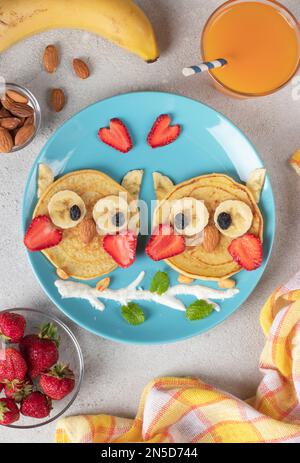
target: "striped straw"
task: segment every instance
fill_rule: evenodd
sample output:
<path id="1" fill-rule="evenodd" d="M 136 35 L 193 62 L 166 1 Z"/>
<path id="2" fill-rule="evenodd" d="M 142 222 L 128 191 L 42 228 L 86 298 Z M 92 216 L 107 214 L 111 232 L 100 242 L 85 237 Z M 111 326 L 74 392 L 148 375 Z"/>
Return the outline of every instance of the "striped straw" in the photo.
<path id="1" fill-rule="evenodd" d="M 226 59 L 221 58 L 216 60 L 201 63 L 201 64 L 188 67 L 185 67 L 182 71 L 183 75 L 187 77 L 188 76 L 194 75 L 202 72 L 217 68 L 222 67 L 228 63 Z"/>

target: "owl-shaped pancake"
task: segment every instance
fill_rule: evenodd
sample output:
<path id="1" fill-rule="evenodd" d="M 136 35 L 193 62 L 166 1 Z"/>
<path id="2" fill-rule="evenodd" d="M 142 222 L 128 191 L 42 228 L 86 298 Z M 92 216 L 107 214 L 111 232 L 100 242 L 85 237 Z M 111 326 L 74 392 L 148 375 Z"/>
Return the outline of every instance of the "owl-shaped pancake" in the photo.
<path id="1" fill-rule="evenodd" d="M 141 170 L 130 171 L 123 179 L 121 185 L 105 174 L 96 170 L 82 170 L 69 173 L 52 182 L 50 173 L 50 182 L 46 189 L 42 192 L 33 214 L 33 220 L 25 236 L 25 244 L 29 250 L 34 251 L 40 250 L 56 268 L 62 270 L 68 276 L 84 280 L 95 278 L 111 272 L 119 265 L 123 267 L 129 266 L 134 261 L 139 222 L 139 213 L 135 203 L 138 196 L 143 174 Z M 49 166 L 40 165 L 40 172 L 44 172 L 44 177 L 49 177 Z M 122 257 L 118 251 L 119 246 L 126 250 L 126 260 L 117 260 Z"/>
<path id="2" fill-rule="evenodd" d="M 223 174 L 212 174 L 195 177 L 177 185 L 173 184 L 169 178 L 159 173 L 153 173 L 155 189 L 159 201 L 153 217 L 153 230 L 156 230 L 149 243 L 146 250 L 148 255 L 155 260 L 159 260 L 163 257 L 167 264 L 180 273 L 193 279 L 222 280 L 228 278 L 242 269 L 253 270 L 261 264 L 262 252 L 261 244 L 263 237 L 263 220 L 262 215 L 257 204 L 264 179 L 265 169 L 257 169 L 249 180 L 249 185 L 244 185 Z M 171 238 L 156 236 L 163 233 L 165 229 L 167 234 L 174 233 L 173 242 Z M 254 251 L 258 256 L 252 255 Z"/>

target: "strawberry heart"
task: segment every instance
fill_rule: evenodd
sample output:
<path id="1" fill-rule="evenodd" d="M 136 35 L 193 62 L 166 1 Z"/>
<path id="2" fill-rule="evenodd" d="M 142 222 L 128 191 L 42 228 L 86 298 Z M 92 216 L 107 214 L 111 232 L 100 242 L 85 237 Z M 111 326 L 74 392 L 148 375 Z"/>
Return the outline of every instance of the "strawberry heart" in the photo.
<path id="1" fill-rule="evenodd" d="M 101 141 L 119 151 L 126 153 L 131 149 L 133 145 L 130 135 L 126 126 L 119 118 L 114 118 L 110 120 L 110 128 L 100 128 L 98 135 Z"/>
<path id="2" fill-rule="evenodd" d="M 171 117 L 167 114 L 163 114 L 158 117 L 153 125 L 147 138 L 147 143 L 153 148 L 161 147 L 171 143 L 175 141 L 178 137 L 181 131 L 180 125 L 175 125 L 171 126 Z"/>

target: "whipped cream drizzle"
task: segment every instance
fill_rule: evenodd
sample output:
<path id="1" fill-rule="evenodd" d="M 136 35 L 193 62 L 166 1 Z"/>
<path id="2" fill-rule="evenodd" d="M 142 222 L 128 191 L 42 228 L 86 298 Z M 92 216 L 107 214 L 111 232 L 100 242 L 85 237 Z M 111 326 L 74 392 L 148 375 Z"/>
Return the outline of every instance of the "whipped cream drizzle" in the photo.
<path id="1" fill-rule="evenodd" d="M 111 289 L 107 288 L 103 292 L 91 287 L 87 284 L 73 281 L 56 280 L 55 285 L 62 298 L 78 298 L 87 300 L 96 310 L 104 311 L 105 305 L 99 299 L 116 301 L 121 305 L 126 305 L 132 301 L 152 301 L 176 310 L 185 311 L 187 307 L 176 296 L 185 295 L 194 296 L 198 299 L 205 299 L 214 306 L 214 310 L 220 311 L 220 307 L 215 303 L 210 301 L 209 298 L 219 300 L 229 299 L 239 293 L 239 289 L 218 290 L 200 285 L 188 285 L 180 284 L 172 286 L 163 294 L 159 295 L 139 287 L 146 273 L 143 270 L 134 281 L 126 287 L 118 289 Z"/>

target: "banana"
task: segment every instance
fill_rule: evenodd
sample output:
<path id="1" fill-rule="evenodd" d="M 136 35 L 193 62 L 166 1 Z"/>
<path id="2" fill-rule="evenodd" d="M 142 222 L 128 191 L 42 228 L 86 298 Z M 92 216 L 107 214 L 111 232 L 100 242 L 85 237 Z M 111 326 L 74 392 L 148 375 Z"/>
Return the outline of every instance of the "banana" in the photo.
<path id="1" fill-rule="evenodd" d="M 214 216 L 214 221 L 217 228 L 223 235 L 232 238 L 236 238 L 241 236 L 245 234 L 250 228 L 252 224 L 253 220 L 253 214 L 250 207 L 242 201 L 236 200 L 228 200 L 223 202 L 216 208 Z"/>
<path id="2" fill-rule="evenodd" d="M 84 203 L 80 196 L 74 192 L 69 190 L 64 190 L 56 193 L 50 200 L 48 206 L 48 211 L 53 224 L 63 229 L 67 229 L 72 228 L 79 224 L 84 218 L 86 214 L 86 208 Z"/>
<path id="3" fill-rule="evenodd" d="M 209 219 L 209 213 L 203 201 L 201 201 L 191 197 L 186 197 L 176 200 L 172 203 L 172 207 L 171 220 L 174 227 L 177 233 L 180 233 L 186 236 L 193 236 L 201 232 L 205 228 L 208 223 Z"/>
<path id="4" fill-rule="evenodd" d="M 174 186 L 174 184 L 170 178 L 158 172 L 153 172 L 152 177 L 153 175 L 153 179 L 154 189 L 156 194 L 157 200 L 160 200 L 164 198 Z"/>
<path id="5" fill-rule="evenodd" d="M 127 190 L 136 201 L 139 198 L 140 190 L 144 172 L 143 170 L 132 170 L 127 173 L 123 178 L 121 184 L 121 186 Z"/>
<path id="6" fill-rule="evenodd" d="M 41 163 L 38 168 L 38 174 L 37 197 L 40 198 L 43 193 L 52 182 L 53 182 L 54 178 L 53 172 L 49 166 Z"/>
<path id="7" fill-rule="evenodd" d="M 252 193 L 257 204 L 259 203 L 261 194 L 265 180 L 266 174 L 266 169 L 262 168 L 258 168 L 251 172 L 251 173 L 247 181 L 246 185 Z"/>
<path id="8" fill-rule="evenodd" d="M 109 233 L 113 234 L 121 231 L 127 228 L 129 208 L 127 202 L 121 196 L 109 195 L 99 200 L 95 205 L 93 209 L 93 218 L 97 226 L 97 230 L 99 234 L 104 234 Z"/>
<path id="9" fill-rule="evenodd" d="M 159 57 L 159 53 L 154 31 L 150 22 L 141 9 L 131 0 L 11 0 L 1 0 L 0 9 L 0 53 L 7 49 L 16 43 L 28 37 L 46 30 L 60 28 L 73 28 L 80 29 L 95 33 L 132 52 L 148 62 L 153 62 Z"/>

